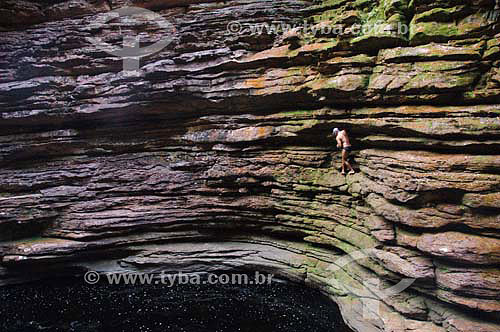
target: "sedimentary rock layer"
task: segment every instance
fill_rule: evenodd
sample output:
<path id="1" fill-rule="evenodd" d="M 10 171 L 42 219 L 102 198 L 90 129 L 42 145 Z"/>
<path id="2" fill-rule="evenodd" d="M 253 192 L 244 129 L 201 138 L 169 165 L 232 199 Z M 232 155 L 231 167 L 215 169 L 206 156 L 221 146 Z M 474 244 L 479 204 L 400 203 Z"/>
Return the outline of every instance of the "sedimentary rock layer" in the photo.
<path id="1" fill-rule="evenodd" d="M 130 271 L 158 271 L 267 270 L 321 289 L 340 304 L 346 322 L 356 331 L 498 331 L 500 239 L 499 227 L 500 65 L 498 3 L 494 1 L 347 1 L 79 1 L 5 1 L 1 6 L 0 85 L 0 284 L 19 282 L 79 268 L 103 272 Z M 162 51 L 142 59 L 140 73 L 122 73 L 123 62 L 90 43 L 87 37 L 100 37 L 110 44 L 121 45 L 122 34 L 140 31 L 145 44 L 154 43 L 168 34 L 174 40 Z M 96 26 L 105 13 L 125 5 L 141 6 L 162 15 L 176 30 L 164 31 L 157 24 L 141 22 L 123 27 L 116 21 Z M 332 127 L 346 128 L 353 140 L 356 175 L 340 175 L 340 155 L 330 134 Z M 397 295 L 386 297 L 369 280 L 379 280 L 382 290 L 403 280 L 413 279 L 411 286 Z M 296 25 L 294 29 L 277 33 L 267 30 L 272 23 Z M 355 34 L 351 29 L 357 24 L 380 27 Z M 227 29 L 229 23 L 238 21 L 242 28 L 237 34 Z"/>

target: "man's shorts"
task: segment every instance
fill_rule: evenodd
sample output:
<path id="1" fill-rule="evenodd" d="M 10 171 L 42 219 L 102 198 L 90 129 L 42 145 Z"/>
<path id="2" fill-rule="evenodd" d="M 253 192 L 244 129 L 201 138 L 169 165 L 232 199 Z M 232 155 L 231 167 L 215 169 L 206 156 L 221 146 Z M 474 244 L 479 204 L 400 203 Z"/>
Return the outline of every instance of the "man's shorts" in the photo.
<path id="1" fill-rule="evenodd" d="M 344 150 L 349 153 L 350 152 L 352 151 L 352 146 L 346 146 L 348 147 L 343 147 L 343 151 Z"/>

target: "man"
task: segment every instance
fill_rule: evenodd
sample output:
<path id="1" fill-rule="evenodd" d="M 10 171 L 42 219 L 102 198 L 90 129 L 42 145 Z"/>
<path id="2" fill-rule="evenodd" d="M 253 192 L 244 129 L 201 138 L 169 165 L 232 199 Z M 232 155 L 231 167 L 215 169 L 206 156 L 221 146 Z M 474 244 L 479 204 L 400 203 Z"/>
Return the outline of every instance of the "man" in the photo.
<path id="1" fill-rule="evenodd" d="M 338 128 L 334 128 L 336 129 L 333 129 L 333 134 L 336 138 L 337 144 L 337 148 L 343 149 L 342 150 L 342 170 L 341 174 L 345 176 L 345 166 L 347 166 L 350 171 L 349 172 L 350 175 L 355 174 L 355 172 L 352 167 L 348 161 L 349 153 L 350 152 L 352 151 L 352 147 L 349 140 L 346 130 L 339 130 Z"/>

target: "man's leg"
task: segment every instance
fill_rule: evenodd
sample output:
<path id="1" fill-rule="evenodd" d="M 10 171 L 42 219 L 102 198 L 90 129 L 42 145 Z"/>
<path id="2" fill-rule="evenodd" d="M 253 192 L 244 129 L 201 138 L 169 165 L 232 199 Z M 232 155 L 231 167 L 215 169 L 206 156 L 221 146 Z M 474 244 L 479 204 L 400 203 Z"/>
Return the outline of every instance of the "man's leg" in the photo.
<path id="1" fill-rule="evenodd" d="M 349 170 L 350 170 L 349 174 L 354 174 L 355 172 L 351 165 L 350 164 L 348 160 L 348 152 L 344 150 L 343 151 L 343 158 L 345 161 L 345 166 L 346 164 Z M 344 156 L 345 153 L 345 158 Z"/>
<path id="2" fill-rule="evenodd" d="M 345 175 L 345 167 L 347 155 L 347 151 L 344 149 L 342 149 L 342 169 L 341 174 Z"/>

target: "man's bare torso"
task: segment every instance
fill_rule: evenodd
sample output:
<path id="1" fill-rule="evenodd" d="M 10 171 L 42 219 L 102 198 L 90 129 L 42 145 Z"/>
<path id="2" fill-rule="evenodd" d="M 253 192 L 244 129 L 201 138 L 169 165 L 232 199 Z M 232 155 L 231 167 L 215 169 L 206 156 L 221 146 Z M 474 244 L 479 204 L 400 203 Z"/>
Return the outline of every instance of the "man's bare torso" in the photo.
<path id="1" fill-rule="evenodd" d="M 342 148 L 346 147 L 350 147 L 351 145 L 346 131 L 345 130 L 341 130 L 343 131 L 340 131 L 337 137 L 342 143 Z"/>

